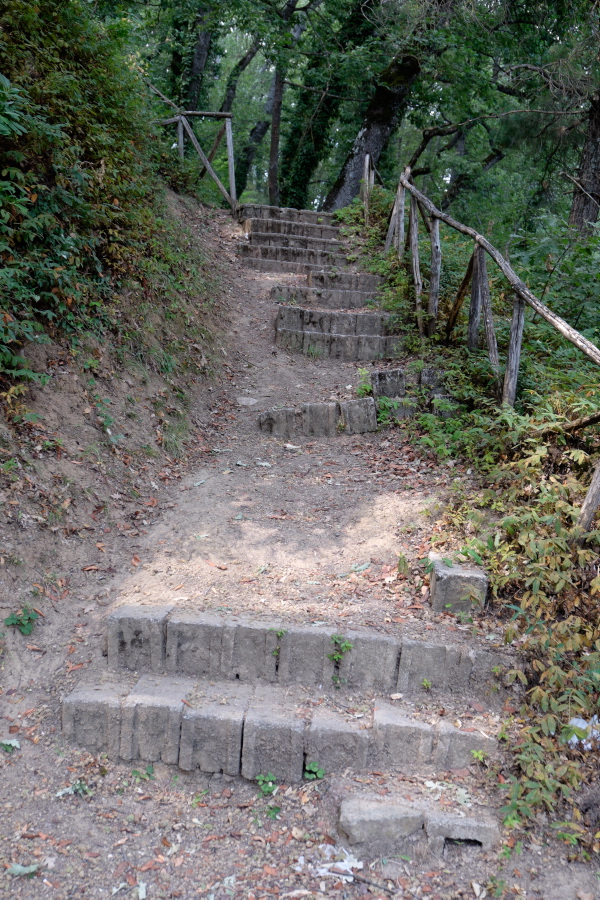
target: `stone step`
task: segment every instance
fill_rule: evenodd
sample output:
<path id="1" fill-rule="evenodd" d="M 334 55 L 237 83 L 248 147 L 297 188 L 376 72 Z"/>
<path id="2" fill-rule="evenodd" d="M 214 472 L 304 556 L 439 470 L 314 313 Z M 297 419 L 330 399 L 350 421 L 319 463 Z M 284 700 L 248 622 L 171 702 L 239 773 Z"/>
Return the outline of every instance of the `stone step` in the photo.
<path id="1" fill-rule="evenodd" d="M 232 620 L 210 613 L 181 610 L 172 605 L 156 606 L 125 604 L 115 610 L 108 618 L 108 666 L 115 671 L 177 675 L 191 678 L 238 682 L 243 684 L 266 683 L 285 685 L 331 685 L 336 678 L 348 688 L 389 692 L 400 691 L 404 696 L 423 695 L 423 680 L 428 682 L 430 696 L 454 695 L 467 698 L 498 687 L 492 669 L 505 661 L 501 654 L 464 645 L 427 642 L 400 636 L 390 636 L 364 629 L 352 629 L 339 636 L 333 628 L 290 625 L 281 621 L 266 622 L 243 618 Z M 336 647 L 335 637 L 341 637 L 352 645 L 337 664 L 331 659 Z"/>
<path id="2" fill-rule="evenodd" d="M 281 219 L 260 218 L 250 219 L 243 221 L 243 228 L 246 233 L 267 232 L 271 234 L 292 235 L 334 240 L 339 239 L 340 231 L 338 226 L 308 223 Z"/>
<path id="3" fill-rule="evenodd" d="M 312 271 L 319 272 L 323 269 L 322 265 L 283 261 L 259 258 L 251 256 L 243 256 L 240 263 L 245 267 L 261 272 L 280 274 L 291 274 L 306 275 Z"/>
<path id="4" fill-rule="evenodd" d="M 345 271 L 333 270 L 330 268 L 317 272 L 311 271 L 307 277 L 308 286 L 321 289 L 325 288 L 329 289 L 361 291 L 376 291 L 382 286 L 382 278 L 376 275 L 365 273 L 354 273 Z"/>
<path id="5" fill-rule="evenodd" d="M 371 360 L 400 355 L 403 340 L 399 337 L 385 334 L 390 318 L 389 314 L 381 312 L 350 313 L 308 309 L 294 306 L 281 306 L 276 317 L 276 345 L 289 350 L 295 350 L 311 356 L 353 360 Z"/>
<path id="6" fill-rule="evenodd" d="M 467 843 L 484 851 L 489 851 L 500 842 L 500 832 L 497 821 L 491 812 L 485 809 L 476 813 L 449 811 L 441 805 L 425 799 L 409 801 L 404 797 L 384 799 L 363 794 L 344 799 L 340 806 L 338 828 L 343 838 L 357 851 L 365 855 L 393 857 L 409 852 L 412 859 L 424 859 L 428 853 L 441 858 L 449 843 Z"/>
<path id="7" fill-rule="evenodd" d="M 302 331 L 295 331 L 288 329 L 280 328 L 277 332 L 277 346 L 290 351 L 295 351 L 314 358 L 327 358 L 351 361 L 369 361 L 391 359 L 399 355 L 402 351 L 402 339 L 396 336 L 383 336 L 355 335 Z"/>
<path id="8" fill-rule="evenodd" d="M 345 257 L 337 255 L 334 251 L 317 250 L 289 247 L 271 246 L 243 243 L 239 245 L 239 253 L 243 261 L 249 258 L 281 262 L 286 264 L 290 263 L 320 267 L 327 266 L 332 267 L 340 265 L 346 265 Z"/>
<path id="9" fill-rule="evenodd" d="M 342 241 L 308 236 L 271 233 L 258 231 L 252 232 L 248 235 L 248 245 L 253 246 L 286 247 L 300 249 L 315 250 L 325 252 L 332 252 L 335 254 L 343 255 L 345 251 Z"/>
<path id="10" fill-rule="evenodd" d="M 244 204 L 239 208 L 238 215 L 238 219 L 242 222 L 248 219 L 269 219 L 284 220 L 291 222 L 331 226 L 333 222 L 333 214 L 318 212 L 311 210 L 299 210 L 291 208 L 281 208 L 258 204 Z"/>
<path id="11" fill-rule="evenodd" d="M 270 299 L 276 302 L 295 302 L 300 304 L 304 307 L 311 306 L 323 309 L 358 309 L 377 302 L 377 291 L 357 291 L 338 289 L 323 289 L 297 285 L 280 285 L 272 288 L 270 292 Z"/>
<path id="12" fill-rule="evenodd" d="M 383 701 L 358 698 L 361 711 L 358 719 L 334 698 L 311 689 L 197 680 L 175 676 L 146 674 L 130 686 L 120 678 L 78 688 L 63 700 L 63 732 L 67 740 L 80 747 L 126 761 L 157 762 L 178 766 L 185 771 L 219 772 L 254 780 L 260 774 L 272 773 L 278 781 L 290 783 L 301 781 L 307 762 L 316 761 L 328 772 L 340 772 L 349 767 L 357 772 L 375 768 L 391 772 L 426 775 L 466 768 L 474 762 L 474 751 L 493 756 L 497 748 L 496 737 L 475 729 L 466 731 L 439 717 L 432 723 L 407 714 L 402 709 Z"/>
<path id="13" fill-rule="evenodd" d="M 339 434 L 359 434 L 377 431 L 377 415 L 375 403 L 371 397 L 342 402 L 306 403 L 299 408 L 289 407 L 275 408 L 262 412 L 259 417 L 258 424 L 261 431 L 274 437 L 288 440 L 302 436 L 307 437 L 333 437 Z"/>

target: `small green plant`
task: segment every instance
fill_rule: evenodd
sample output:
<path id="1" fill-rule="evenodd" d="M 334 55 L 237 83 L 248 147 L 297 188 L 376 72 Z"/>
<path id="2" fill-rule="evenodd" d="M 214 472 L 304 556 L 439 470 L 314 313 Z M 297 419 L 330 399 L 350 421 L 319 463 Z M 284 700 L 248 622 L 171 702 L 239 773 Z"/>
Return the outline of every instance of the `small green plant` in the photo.
<path id="1" fill-rule="evenodd" d="M 206 789 L 196 794 L 195 794 L 191 801 L 192 808 L 195 808 L 204 802 L 204 799 L 209 792 L 208 789 Z"/>
<path id="2" fill-rule="evenodd" d="M 152 763 L 149 763 L 144 771 L 142 772 L 136 769 L 131 772 L 134 783 L 138 783 L 142 781 L 154 780 L 154 768 Z"/>
<path id="3" fill-rule="evenodd" d="M 79 778 L 68 787 L 58 791 L 55 796 L 59 798 L 67 796 L 75 796 L 83 798 L 93 796 L 94 792 L 87 784 L 85 780 L 81 778 Z"/>
<path id="4" fill-rule="evenodd" d="M 330 640 L 333 645 L 334 649 L 332 653 L 328 655 L 328 659 L 332 661 L 334 665 L 334 672 L 332 675 L 332 682 L 337 689 L 343 681 L 339 674 L 341 663 L 346 653 L 353 649 L 353 644 L 341 635 L 332 635 Z"/>
<path id="5" fill-rule="evenodd" d="M 314 345 L 309 345 L 307 349 L 306 354 L 309 358 L 316 360 L 322 356 L 322 350 L 318 347 Z"/>
<path id="6" fill-rule="evenodd" d="M 422 688 L 426 691 L 430 691 L 432 687 L 432 683 L 429 679 L 425 678 L 424 678 L 421 683 Z"/>
<path id="7" fill-rule="evenodd" d="M 485 765 L 488 755 L 484 750 L 476 749 L 471 751 L 472 755 L 475 760 L 483 765 L 484 763 Z"/>
<path id="8" fill-rule="evenodd" d="M 382 427 L 388 427 L 394 424 L 397 420 L 394 414 L 399 409 L 399 401 L 397 400 L 382 396 L 377 400 L 377 423 Z"/>
<path id="9" fill-rule="evenodd" d="M 356 391 L 358 397 L 364 397 L 372 394 L 372 388 L 369 370 L 364 368 L 359 368 L 358 370 L 359 382 Z"/>
<path id="10" fill-rule="evenodd" d="M 397 569 L 398 574 L 402 576 L 407 576 L 409 573 L 409 564 L 407 559 L 404 554 L 400 553 L 398 558 Z"/>
<path id="11" fill-rule="evenodd" d="M 16 750 L 20 750 L 20 742 L 16 739 L 10 738 L 0 740 L 0 748 L 5 752 L 10 755 Z"/>
<path id="12" fill-rule="evenodd" d="M 320 766 L 318 762 L 313 761 L 306 764 L 304 774 L 304 778 L 307 780 L 311 780 L 322 779 L 325 775 L 325 770 Z"/>
<path id="13" fill-rule="evenodd" d="M 281 811 L 281 807 L 277 806 L 270 806 L 266 811 L 266 815 L 268 819 L 275 820 L 278 818 Z"/>
<path id="14" fill-rule="evenodd" d="M 23 608 L 12 613 L 4 619 L 4 624 L 8 626 L 17 627 L 22 635 L 31 635 L 36 621 L 39 617 L 39 613 L 26 604 Z"/>
<path id="15" fill-rule="evenodd" d="M 275 777 L 271 772 L 266 775 L 258 774 L 256 780 L 261 795 L 265 797 L 274 796 L 278 788 Z"/>
<path id="16" fill-rule="evenodd" d="M 276 634 L 278 641 L 277 646 L 273 649 L 272 654 L 274 657 L 278 658 L 280 654 L 281 648 L 279 643 L 284 636 L 287 632 L 287 629 L 277 630 L 273 628 L 268 629 Z"/>

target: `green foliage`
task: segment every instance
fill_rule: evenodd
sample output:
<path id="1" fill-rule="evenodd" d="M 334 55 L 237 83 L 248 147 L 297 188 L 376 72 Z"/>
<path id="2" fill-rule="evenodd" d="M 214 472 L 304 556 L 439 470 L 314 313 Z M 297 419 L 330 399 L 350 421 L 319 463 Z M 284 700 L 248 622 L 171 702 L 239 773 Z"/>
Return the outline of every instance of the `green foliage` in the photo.
<path id="1" fill-rule="evenodd" d="M 399 407 L 399 401 L 394 399 L 382 396 L 377 399 L 377 421 L 379 426 L 384 427 L 388 427 L 394 424 L 397 420 L 395 414 Z"/>
<path id="2" fill-rule="evenodd" d="M 370 374 L 369 370 L 364 368 L 358 368 L 359 382 L 356 391 L 358 398 L 372 395 L 372 388 Z"/>
<path id="3" fill-rule="evenodd" d="M 4 625 L 15 627 L 24 635 L 28 635 L 32 633 L 36 621 L 40 616 L 34 609 L 27 605 L 13 613 L 4 619 Z"/>
<path id="4" fill-rule="evenodd" d="M 10 738 L 0 739 L 0 748 L 5 752 L 10 755 L 16 750 L 20 749 L 20 743 L 18 739 Z"/>
<path id="5" fill-rule="evenodd" d="M 133 783 L 139 783 L 144 781 L 155 780 L 153 763 L 149 763 L 143 772 L 137 769 L 132 770 L 132 775 Z"/>
<path id="6" fill-rule="evenodd" d="M 320 766 L 318 762 L 312 761 L 305 765 L 304 778 L 307 780 L 311 780 L 322 779 L 325 775 L 325 769 Z"/>
<path id="7" fill-rule="evenodd" d="M 276 792 L 278 787 L 275 776 L 271 773 L 266 774 L 268 775 L 258 774 L 256 780 L 260 794 L 264 797 L 273 796 Z"/>

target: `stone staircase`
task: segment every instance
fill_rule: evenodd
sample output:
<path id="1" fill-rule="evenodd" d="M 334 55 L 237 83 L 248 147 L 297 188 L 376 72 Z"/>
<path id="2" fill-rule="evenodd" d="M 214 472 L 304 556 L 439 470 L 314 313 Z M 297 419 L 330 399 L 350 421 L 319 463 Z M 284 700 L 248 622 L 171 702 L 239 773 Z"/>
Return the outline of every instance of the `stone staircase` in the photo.
<path id="1" fill-rule="evenodd" d="M 467 771 L 476 758 L 494 757 L 498 750 L 494 729 L 474 728 L 460 718 L 460 709 L 498 706 L 503 693 L 494 674 L 503 661 L 497 652 L 458 642 L 416 640 L 405 635 L 390 636 L 365 628 L 337 634 L 330 628 L 204 613 L 175 606 L 122 605 L 110 615 L 107 625 L 107 668 L 93 683 L 82 682 L 63 702 L 64 737 L 77 746 L 128 763 L 161 761 L 189 773 L 200 772 L 252 779 L 268 774 L 289 785 L 301 781 L 309 761 L 317 761 L 332 778 L 348 772 L 436 778 L 448 788 L 454 771 Z M 314 212 L 246 205 L 240 216 L 249 239 L 240 246 L 241 262 L 259 271 L 306 275 L 306 284 L 282 283 L 271 290 L 272 299 L 282 303 L 277 314 L 276 344 L 287 350 L 343 360 L 375 359 L 398 351 L 385 314 L 371 308 L 376 302 L 379 278 L 349 270 L 333 217 Z M 499 840 L 498 824 L 488 810 L 466 813 L 402 788 L 384 799 L 356 791 L 340 801 L 338 827 L 342 839 L 366 852 L 399 852 L 407 841 L 439 856 L 448 841 L 463 841 L 487 850 Z M 299 409 L 276 409 L 261 413 L 258 425 L 263 432 L 282 439 L 368 432 L 377 428 L 375 399 L 368 397 L 359 400 L 305 404 Z M 464 608 L 464 596 L 488 590 L 477 573 L 452 571 L 436 560 L 432 591 L 437 584 L 437 609 Z M 406 396 L 406 379 L 399 369 L 373 373 L 373 396 Z M 418 376 L 420 390 L 437 390 L 437 373 L 425 369 Z"/>

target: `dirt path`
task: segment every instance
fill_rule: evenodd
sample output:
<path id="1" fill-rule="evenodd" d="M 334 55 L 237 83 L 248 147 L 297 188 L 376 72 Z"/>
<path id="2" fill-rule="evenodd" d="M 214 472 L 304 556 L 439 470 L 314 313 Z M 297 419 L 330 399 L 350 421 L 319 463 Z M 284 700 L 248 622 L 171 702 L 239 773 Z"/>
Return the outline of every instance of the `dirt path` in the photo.
<path id="1" fill-rule="evenodd" d="M 215 252 L 228 262 L 230 282 L 222 382 L 199 386 L 194 408 L 198 442 L 193 467 L 163 469 L 163 484 L 146 475 L 137 505 L 133 533 L 106 524 L 106 537 L 87 540 L 88 571 L 81 575 L 81 554 L 71 563 L 72 601 L 52 604 L 31 639 L 9 630 L 3 658 L 0 738 L 19 739 L 22 749 L 0 755 L 0 862 L 40 866 L 31 879 L 0 874 L 0 896 L 45 897 L 223 898 L 396 896 L 446 898 L 502 895 L 502 885 L 519 896 L 585 900 L 596 895 L 591 869 L 567 863 L 565 851 L 532 839 L 511 862 L 512 848 L 472 857 L 458 849 L 434 867 L 419 859 L 364 860 L 363 880 L 352 883 L 331 876 L 332 851 L 344 868 L 335 828 L 336 803 L 354 781 L 381 795 L 400 790 L 407 796 L 429 790 L 425 780 L 373 773 L 363 778 L 339 778 L 297 787 L 281 787 L 276 797 L 258 796 L 256 785 L 226 776 L 184 775 L 161 764 L 140 771 L 64 746 L 60 731 L 60 700 L 82 675 L 94 679 L 104 670 L 104 619 L 112 607 L 125 601 L 174 604 L 289 621 L 369 625 L 381 631 L 446 635 L 448 622 L 427 609 L 428 587 L 418 560 L 427 554 L 437 511 L 454 481 L 470 487 L 463 467 L 436 464 L 416 452 L 401 430 L 289 444 L 262 436 L 257 427 L 258 412 L 269 407 L 355 397 L 358 364 L 311 359 L 275 349 L 273 337 L 274 304 L 268 292 L 283 279 L 241 268 L 232 256 L 241 231 L 223 215 L 212 216 L 218 231 Z M 492 800 L 488 776 L 474 767 L 455 776 L 475 805 Z M 477 638 L 468 626 L 452 625 L 453 639 L 497 644 L 493 627 L 482 623 Z M 409 576 L 397 578 L 398 554 L 409 559 Z M 180 210 L 194 228 L 189 205 Z M 57 571 L 65 571 L 58 546 Z M 75 782 L 80 793 L 63 793 Z"/>

